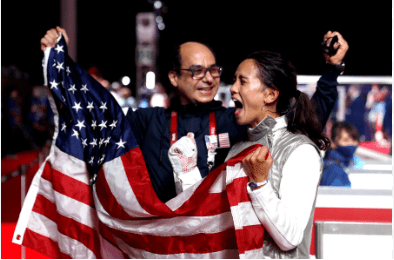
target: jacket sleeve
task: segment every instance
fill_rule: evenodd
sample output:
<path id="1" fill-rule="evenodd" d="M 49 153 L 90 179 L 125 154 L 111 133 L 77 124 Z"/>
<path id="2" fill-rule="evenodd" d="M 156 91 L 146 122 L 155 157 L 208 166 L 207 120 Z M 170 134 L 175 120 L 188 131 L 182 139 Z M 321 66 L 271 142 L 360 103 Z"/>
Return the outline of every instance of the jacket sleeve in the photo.
<path id="1" fill-rule="evenodd" d="M 290 250 L 298 246 L 302 242 L 304 231 L 308 223 L 316 196 L 321 172 L 321 161 L 320 156 L 314 147 L 308 144 L 304 144 L 294 150 L 291 154 L 283 167 L 282 178 L 280 184 L 279 195 L 275 193 L 270 183 L 267 184 L 261 188 L 252 191 L 249 186 L 247 187 L 254 211 L 267 232 L 269 233 L 279 247 L 284 251 Z"/>
<path id="2" fill-rule="evenodd" d="M 152 118 L 156 114 L 159 112 L 159 108 L 140 108 L 136 110 L 129 109 L 126 115 L 127 121 L 128 119 L 131 123 L 132 130 L 139 145 L 141 146 L 145 138 L 146 133 Z"/>
<path id="3" fill-rule="evenodd" d="M 316 91 L 312 97 L 312 101 L 314 102 L 317 107 L 316 110 L 323 130 L 331 113 L 331 112 L 334 107 L 338 97 L 337 84 L 338 86 L 337 78 L 340 72 L 334 66 L 330 64 L 326 64 L 322 75 L 317 83 Z"/>

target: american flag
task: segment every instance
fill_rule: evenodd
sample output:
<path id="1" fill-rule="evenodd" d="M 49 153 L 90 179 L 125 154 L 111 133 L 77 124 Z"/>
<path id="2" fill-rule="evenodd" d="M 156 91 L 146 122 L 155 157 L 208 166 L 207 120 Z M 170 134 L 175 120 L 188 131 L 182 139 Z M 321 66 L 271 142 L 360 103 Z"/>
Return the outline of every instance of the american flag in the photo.
<path id="1" fill-rule="evenodd" d="M 23 206 L 12 242 L 29 247 L 52 258 L 246 258 L 262 258 L 262 252 L 264 229 L 254 212 L 246 190 L 247 179 L 240 162 L 255 146 L 243 152 L 217 168 L 201 181 L 166 203 L 161 202 L 157 197 L 151 183 L 142 154 L 131 130 L 130 122 L 125 118 L 121 108 L 111 94 L 68 57 L 66 43 L 61 35 L 55 47 L 46 49 L 43 63 L 45 80 L 53 96 L 52 105 L 55 115 L 55 132 L 50 153 L 35 176 Z"/>

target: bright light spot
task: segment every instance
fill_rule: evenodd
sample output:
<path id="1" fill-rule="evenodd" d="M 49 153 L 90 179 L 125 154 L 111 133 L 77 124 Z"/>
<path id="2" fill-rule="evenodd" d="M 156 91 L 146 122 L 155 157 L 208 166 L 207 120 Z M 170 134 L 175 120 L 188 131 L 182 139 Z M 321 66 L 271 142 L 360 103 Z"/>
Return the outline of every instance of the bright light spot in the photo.
<path id="1" fill-rule="evenodd" d="M 128 76 L 124 76 L 121 81 L 124 86 L 125 86 L 129 85 L 131 81 L 129 77 Z"/>
<path id="2" fill-rule="evenodd" d="M 153 107 L 166 107 L 166 102 L 164 94 L 156 93 L 152 95 L 150 102 L 150 106 Z"/>
<path id="3" fill-rule="evenodd" d="M 160 1 L 155 1 L 154 4 L 154 8 L 156 9 L 160 9 L 162 6 L 162 2 Z"/>
<path id="4" fill-rule="evenodd" d="M 163 17 L 161 16 L 157 16 L 155 20 L 156 20 L 156 23 L 162 23 L 163 21 Z"/>
<path id="5" fill-rule="evenodd" d="M 149 89 L 154 89 L 155 85 L 155 73 L 151 71 L 149 71 L 146 75 L 146 87 Z"/>
<path id="6" fill-rule="evenodd" d="M 159 23 L 158 26 L 159 31 L 160 30 L 164 30 L 165 28 L 165 24 L 163 23 Z"/>

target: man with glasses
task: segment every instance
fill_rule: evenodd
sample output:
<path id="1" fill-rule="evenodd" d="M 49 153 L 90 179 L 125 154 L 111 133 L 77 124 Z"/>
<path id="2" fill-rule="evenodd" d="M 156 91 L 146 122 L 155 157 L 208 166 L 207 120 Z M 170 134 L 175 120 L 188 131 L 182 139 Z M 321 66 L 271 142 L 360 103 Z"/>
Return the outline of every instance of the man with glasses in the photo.
<path id="1" fill-rule="evenodd" d="M 132 122 L 133 132 L 144 156 L 153 186 L 159 198 L 165 202 L 176 196 L 176 191 L 172 165 L 168 157 L 168 151 L 173 143 L 190 132 L 194 134 L 198 152 L 196 163 L 203 179 L 214 168 L 223 163 L 231 145 L 243 139 L 246 132 L 246 127 L 237 125 L 234 116 L 234 109 L 227 109 L 223 107 L 221 102 L 213 100 L 219 87 L 222 68 L 217 65 L 214 54 L 206 45 L 195 42 L 187 42 L 175 47 L 172 57 L 171 68 L 168 73 L 168 77 L 171 84 L 177 91 L 177 95 L 173 98 L 169 109 L 159 108 L 149 108 L 133 111 L 129 110 L 127 116 Z M 186 172 L 188 166 L 184 165 Z"/>
<path id="2" fill-rule="evenodd" d="M 185 162 L 181 169 L 186 172 L 196 165 L 201 173 L 200 178 L 204 178 L 213 169 L 223 163 L 231 146 L 244 139 L 247 133 L 247 126 L 239 126 L 236 122 L 234 115 L 234 108 L 224 108 L 221 102 L 213 100 L 219 87 L 222 68 L 217 66 L 215 57 L 211 49 L 203 44 L 195 42 L 186 42 L 176 47 L 175 52 L 172 56 L 172 67 L 168 73 L 168 77 L 171 84 L 177 91 L 178 95 L 172 100 L 170 110 L 158 107 L 133 110 L 128 111 L 127 117 L 132 123 L 132 129 L 144 157 L 151 181 L 157 195 L 161 201 L 165 202 L 177 196 L 173 169 L 167 154 L 170 148 L 178 139 L 192 132 L 198 149 L 196 162 Z M 337 54 L 329 57 L 325 54 L 327 65 L 323 74 L 318 82 L 316 92 L 313 97 L 318 105 L 317 111 L 320 116 L 320 122 L 324 126 L 337 99 L 336 80 L 343 68 L 341 64 L 348 48 L 347 43 L 338 32 L 328 32 L 323 38 L 327 40 L 336 34 L 340 40 Z M 67 36 L 64 30 L 58 27 L 48 31 L 41 41 L 41 47 L 44 52 L 46 46 L 54 47 L 59 32 L 64 33 L 67 42 Z"/>

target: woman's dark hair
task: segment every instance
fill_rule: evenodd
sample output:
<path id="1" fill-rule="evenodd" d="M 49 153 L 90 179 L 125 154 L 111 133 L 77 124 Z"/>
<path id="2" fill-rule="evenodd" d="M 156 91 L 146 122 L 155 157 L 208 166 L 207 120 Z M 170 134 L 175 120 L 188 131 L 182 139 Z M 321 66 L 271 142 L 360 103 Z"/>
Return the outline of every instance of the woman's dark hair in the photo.
<path id="1" fill-rule="evenodd" d="M 336 140 L 340 135 L 342 131 L 343 130 L 347 132 L 352 139 L 358 142 L 360 142 L 360 136 L 356 127 L 353 125 L 347 122 L 336 122 L 335 124 L 334 122 L 331 132 L 331 140 L 335 143 L 337 143 Z"/>
<path id="2" fill-rule="evenodd" d="M 288 131 L 297 134 L 303 134 L 310 138 L 321 150 L 327 150 L 330 146 L 330 140 L 324 135 L 318 118 L 315 112 L 316 109 L 307 95 L 297 90 L 297 76 L 295 67 L 282 54 L 266 51 L 260 51 L 250 54 L 246 59 L 253 59 L 258 67 L 260 80 L 265 86 L 278 89 L 279 93 L 276 112 L 281 115 L 286 115 L 288 125 L 287 127 Z"/>

